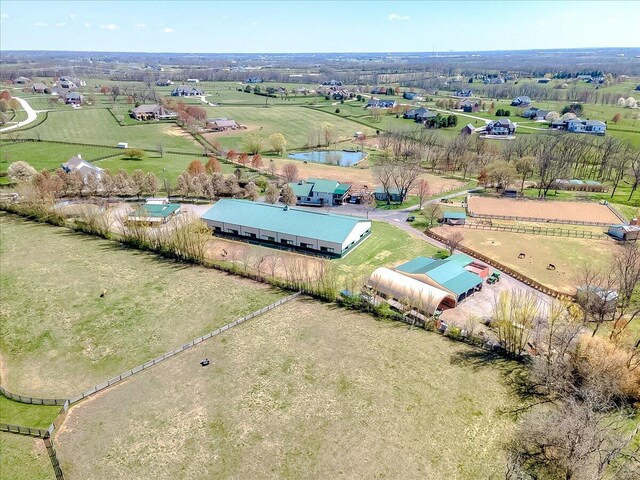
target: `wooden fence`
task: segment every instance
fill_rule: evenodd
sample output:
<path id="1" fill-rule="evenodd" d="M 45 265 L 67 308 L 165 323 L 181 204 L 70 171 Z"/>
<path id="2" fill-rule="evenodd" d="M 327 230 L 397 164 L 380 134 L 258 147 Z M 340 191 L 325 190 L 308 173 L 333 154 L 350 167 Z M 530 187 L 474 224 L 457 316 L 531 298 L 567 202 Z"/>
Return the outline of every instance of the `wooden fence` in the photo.
<path id="1" fill-rule="evenodd" d="M 570 224 L 573 225 L 596 226 L 607 226 L 611 225 L 611 222 L 590 222 L 573 220 L 555 219 L 547 219 L 535 217 L 524 217 L 490 214 L 477 214 L 468 209 L 467 210 L 467 214 L 469 217 L 480 218 L 497 219 L 517 221 L 522 221 L 538 223 Z M 616 212 L 616 216 L 619 217 L 619 216 Z"/>
<path id="2" fill-rule="evenodd" d="M 0 394 L 8 398 L 17 402 L 36 405 L 46 405 L 51 406 L 60 405 L 60 406 L 64 405 L 67 399 L 45 399 L 26 396 L 15 394 L 8 391 L 0 385 Z"/>
<path id="3" fill-rule="evenodd" d="M 468 255 L 473 257 L 503 272 L 536 290 L 555 298 L 561 299 L 572 300 L 573 296 L 563 292 L 558 291 L 542 284 L 511 268 L 501 263 L 465 246 L 459 245 L 457 249 Z M 447 241 L 446 237 L 440 235 L 428 229 L 423 232 L 428 236 L 443 243 Z"/>
<path id="4" fill-rule="evenodd" d="M 47 438 L 49 435 L 49 431 L 37 428 L 23 426 L 3 423 L 0 423 L 0 431 L 24 435 L 39 438 Z"/>
<path id="5" fill-rule="evenodd" d="M 465 223 L 464 228 L 483 230 L 498 231 L 525 234 L 566 237 L 573 238 L 604 239 L 610 238 L 605 233 L 595 233 L 586 231 L 582 231 L 558 228 L 540 227 L 534 227 L 498 225 L 491 225 L 476 223 Z"/>

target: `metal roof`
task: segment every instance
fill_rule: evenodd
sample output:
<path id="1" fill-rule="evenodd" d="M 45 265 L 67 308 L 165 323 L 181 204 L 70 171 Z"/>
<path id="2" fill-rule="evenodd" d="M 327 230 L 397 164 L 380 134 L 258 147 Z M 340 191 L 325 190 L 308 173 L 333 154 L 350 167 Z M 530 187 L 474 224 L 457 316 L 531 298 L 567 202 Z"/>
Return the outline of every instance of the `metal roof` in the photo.
<path id="1" fill-rule="evenodd" d="M 444 212 L 443 214 L 443 218 L 447 219 L 466 219 L 467 217 L 465 213 L 463 212 L 454 212 L 448 211 L 450 212 Z"/>
<path id="2" fill-rule="evenodd" d="M 129 215 L 132 217 L 156 217 L 165 218 L 172 214 L 180 208 L 180 204 L 174 204 L 171 203 L 167 204 L 147 204 L 143 205 L 134 212 Z"/>
<path id="3" fill-rule="evenodd" d="M 237 199 L 221 199 L 202 216 L 202 220 L 207 220 L 244 226 L 257 229 L 268 230 L 290 235 L 312 238 L 342 244 L 358 223 L 366 223 L 370 225 L 370 221 L 353 217 L 305 210 Z"/>
<path id="4" fill-rule="evenodd" d="M 467 271 L 464 267 L 473 262 L 472 258 L 463 254 L 455 254 L 443 260 L 439 260 L 423 257 L 418 257 L 397 267 L 397 271 L 413 275 L 425 275 L 441 286 L 459 295 L 464 293 L 482 283 L 483 279 L 475 273 Z"/>
<path id="5" fill-rule="evenodd" d="M 301 197 L 306 196 L 306 197 L 310 196 L 312 192 L 343 195 L 352 187 L 348 184 L 342 184 L 337 181 L 321 179 L 310 178 L 305 182 L 293 182 L 289 183 L 293 190 L 295 195 Z"/>

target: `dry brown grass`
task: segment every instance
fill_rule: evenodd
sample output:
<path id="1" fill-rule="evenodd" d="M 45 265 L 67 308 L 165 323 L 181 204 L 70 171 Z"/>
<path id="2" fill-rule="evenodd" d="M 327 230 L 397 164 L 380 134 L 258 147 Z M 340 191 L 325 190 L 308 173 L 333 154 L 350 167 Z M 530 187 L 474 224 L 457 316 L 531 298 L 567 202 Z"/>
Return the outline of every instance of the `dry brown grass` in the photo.
<path id="1" fill-rule="evenodd" d="M 542 220 L 558 220 L 583 222 L 620 223 L 619 219 L 607 206 L 594 203 L 559 201 L 545 201 L 471 196 L 468 201 L 469 210 L 476 214 L 510 216 L 524 218 L 538 218 Z"/>
<path id="2" fill-rule="evenodd" d="M 141 479 L 190 478 L 380 478 L 477 479 L 501 474 L 505 460 L 499 446 L 512 427 L 512 420 L 498 412 L 515 404 L 501 376 L 514 367 L 506 362 L 491 363 L 475 350 L 431 333 L 394 323 L 376 322 L 373 318 L 308 300 L 289 303 L 147 371 L 73 408 L 57 438 L 59 455 L 68 479 L 115 478 Z M 212 364 L 203 369 L 198 362 L 206 356 Z"/>

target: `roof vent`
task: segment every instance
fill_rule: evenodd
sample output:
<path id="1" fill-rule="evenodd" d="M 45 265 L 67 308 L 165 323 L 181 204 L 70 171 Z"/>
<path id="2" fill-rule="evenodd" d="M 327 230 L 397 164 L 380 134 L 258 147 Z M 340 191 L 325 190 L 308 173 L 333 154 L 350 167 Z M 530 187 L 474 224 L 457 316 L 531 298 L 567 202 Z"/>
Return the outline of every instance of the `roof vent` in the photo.
<path id="1" fill-rule="evenodd" d="M 287 205 L 285 205 L 283 209 L 284 211 L 288 211 L 289 210 L 289 206 Z"/>

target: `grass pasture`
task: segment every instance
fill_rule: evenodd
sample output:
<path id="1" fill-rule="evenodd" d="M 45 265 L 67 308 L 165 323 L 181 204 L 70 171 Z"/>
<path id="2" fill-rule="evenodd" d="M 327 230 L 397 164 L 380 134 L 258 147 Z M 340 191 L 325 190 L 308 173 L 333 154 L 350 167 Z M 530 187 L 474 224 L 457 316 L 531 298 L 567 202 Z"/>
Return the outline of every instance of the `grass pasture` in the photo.
<path id="1" fill-rule="evenodd" d="M 440 226 L 434 229 L 436 233 L 446 236 L 453 231 L 462 231 L 464 238 L 462 244 L 507 266 L 530 277 L 547 286 L 569 293 L 574 293 L 579 279 L 580 268 L 589 263 L 595 266 L 606 266 L 609 260 L 621 247 L 613 240 L 596 240 L 526 234 L 519 234 L 507 232 L 466 229 L 461 230 L 457 227 Z M 556 265 L 556 270 L 546 270 L 549 263 Z M 525 253 L 526 257 L 522 259 L 518 258 L 519 253 Z"/>
<path id="2" fill-rule="evenodd" d="M 37 170 L 48 169 L 55 169 L 72 157 L 80 153 L 84 159 L 91 161 L 97 158 L 107 155 L 121 153 L 121 150 L 115 148 L 97 147 L 89 147 L 77 145 L 71 145 L 43 142 L 19 142 L 15 143 L 3 142 L 0 146 L 0 172 L 5 172 L 10 164 L 17 161 L 26 161 Z"/>
<path id="3" fill-rule="evenodd" d="M 71 111 L 54 111 L 49 113 L 47 120 L 36 127 L 19 133 L 22 138 L 40 138 L 44 140 L 54 140 L 110 146 L 114 147 L 120 142 L 128 142 L 130 148 L 145 148 L 154 149 L 161 143 L 165 149 L 174 149 L 198 152 L 202 148 L 185 132 L 174 124 L 154 123 L 121 127 L 107 109 L 82 109 Z"/>
<path id="4" fill-rule="evenodd" d="M 170 262 L 150 254 L 123 248 L 116 243 L 74 233 L 66 229 L 28 222 L 3 213 L 0 217 L 0 288 L 2 292 L 0 314 L 0 349 L 3 385 L 13 393 L 50 398 L 66 398 L 257 309 L 267 305 L 284 296 L 282 292 L 213 270 Z M 106 288 L 105 298 L 99 296 Z"/>
<path id="5" fill-rule="evenodd" d="M 4 480 L 54 480 L 55 477 L 51 463 L 42 439 L 38 439 L 26 436 L 3 432 L 0 432 L 0 478 Z"/>
<path id="6" fill-rule="evenodd" d="M 288 142 L 287 149 L 290 151 L 302 148 L 309 142 L 309 135 L 313 132 L 318 132 L 320 125 L 324 122 L 328 122 L 334 125 L 337 136 L 342 140 L 352 138 L 355 131 L 362 131 L 368 135 L 374 134 L 374 130 L 348 120 L 311 108 L 275 106 L 270 108 L 256 107 L 235 107 L 222 106 L 218 107 L 206 107 L 207 112 L 210 117 L 228 117 L 248 127 L 247 130 L 240 130 L 235 132 L 211 133 L 204 135 L 210 141 L 218 141 L 223 147 L 238 151 L 243 150 L 245 136 L 250 133 L 259 134 L 265 138 L 274 133 L 282 133 Z M 265 150 L 271 150 L 271 146 L 265 141 Z"/>
<path id="7" fill-rule="evenodd" d="M 33 405 L 14 401 L 0 394 L 0 423 L 4 423 L 25 426 L 34 428 L 47 429 L 60 411 L 61 407 L 57 406 Z"/>
<path id="8" fill-rule="evenodd" d="M 113 477 L 128 478 L 361 478 L 445 478 L 472 479 L 499 476 L 506 460 L 499 446 L 512 427 L 510 416 L 499 413 L 517 404 L 502 376 L 512 371 L 513 365 L 501 360 L 490 362 L 481 352 L 430 333 L 389 322 L 377 322 L 370 317 L 309 300 L 299 300 L 284 305 L 149 370 L 73 408 L 57 438 L 57 450 L 66 477 L 71 480 Z M 208 368 L 200 367 L 199 359 L 206 357 L 212 362 Z"/>

